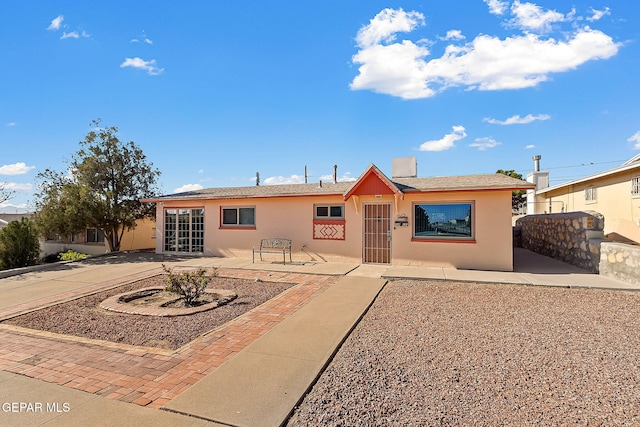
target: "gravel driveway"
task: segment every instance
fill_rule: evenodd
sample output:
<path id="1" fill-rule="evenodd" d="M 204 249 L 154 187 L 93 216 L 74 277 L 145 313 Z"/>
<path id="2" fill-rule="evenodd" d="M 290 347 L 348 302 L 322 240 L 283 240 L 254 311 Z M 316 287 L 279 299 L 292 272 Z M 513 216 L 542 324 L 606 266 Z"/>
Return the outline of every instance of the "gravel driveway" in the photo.
<path id="1" fill-rule="evenodd" d="M 289 425 L 330 426 L 378 425 L 383 426 L 473 425 L 640 425 L 640 293 L 617 291 L 423 281 L 393 281 L 388 284 L 290 420 Z"/>

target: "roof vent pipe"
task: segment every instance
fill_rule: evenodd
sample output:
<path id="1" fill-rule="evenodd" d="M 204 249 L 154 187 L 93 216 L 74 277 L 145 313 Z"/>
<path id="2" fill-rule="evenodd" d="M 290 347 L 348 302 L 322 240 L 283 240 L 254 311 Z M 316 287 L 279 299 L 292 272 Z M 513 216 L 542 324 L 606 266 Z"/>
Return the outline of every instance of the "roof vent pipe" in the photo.
<path id="1" fill-rule="evenodd" d="M 256 186 L 259 186 L 260 184 L 260 176 L 259 172 L 256 172 Z"/>
<path id="2" fill-rule="evenodd" d="M 534 165 L 534 172 L 540 172 L 540 163 L 541 155 L 535 155 L 534 157 L 533 155 Z"/>
<path id="3" fill-rule="evenodd" d="M 319 188 L 322 188 L 322 180 L 320 180 L 319 183 Z"/>
<path id="4" fill-rule="evenodd" d="M 333 176 L 334 184 L 338 183 L 337 182 L 337 167 L 339 166 L 335 165 L 332 167 L 334 168 L 334 172 Z"/>

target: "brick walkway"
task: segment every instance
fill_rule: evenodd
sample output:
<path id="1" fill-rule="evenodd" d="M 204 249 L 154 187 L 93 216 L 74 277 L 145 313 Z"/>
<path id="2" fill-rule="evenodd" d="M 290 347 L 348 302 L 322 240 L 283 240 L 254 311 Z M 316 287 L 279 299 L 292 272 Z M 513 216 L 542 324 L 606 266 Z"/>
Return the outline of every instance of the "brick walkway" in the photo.
<path id="1" fill-rule="evenodd" d="M 0 325 L 0 370 L 12 372 L 96 394 L 109 398 L 155 408 L 159 408 L 211 372 L 304 305 L 314 296 L 336 283 L 339 277 L 289 273 L 281 273 L 228 269 L 219 269 L 220 276 L 298 283 L 277 297 L 197 339 L 175 351 L 125 345 L 31 330 L 8 325 Z M 64 294 L 56 296 L 59 300 L 67 300 L 116 286 L 114 282 L 105 282 L 78 291 L 73 295 Z M 20 308 L 23 312 L 52 304 L 55 297 L 45 301 L 38 301 Z M 140 274 L 122 279 L 118 283 L 127 283 L 140 278 Z M 0 318 L 5 318 L 11 313 L 0 313 Z"/>

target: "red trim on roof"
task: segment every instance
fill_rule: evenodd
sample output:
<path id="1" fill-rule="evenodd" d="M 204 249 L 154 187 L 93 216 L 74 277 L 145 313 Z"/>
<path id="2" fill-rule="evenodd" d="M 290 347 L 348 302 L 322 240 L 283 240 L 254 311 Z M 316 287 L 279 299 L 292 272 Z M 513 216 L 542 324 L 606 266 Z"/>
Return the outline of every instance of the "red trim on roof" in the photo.
<path id="1" fill-rule="evenodd" d="M 344 199 L 347 200 L 354 195 L 372 195 L 393 194 L 398 195 L 402 200 L 404 197 L 404 193 L 374 165 L 370 164 L 368 168 L 363 173 L 356 182 L 344 195 Z"/>

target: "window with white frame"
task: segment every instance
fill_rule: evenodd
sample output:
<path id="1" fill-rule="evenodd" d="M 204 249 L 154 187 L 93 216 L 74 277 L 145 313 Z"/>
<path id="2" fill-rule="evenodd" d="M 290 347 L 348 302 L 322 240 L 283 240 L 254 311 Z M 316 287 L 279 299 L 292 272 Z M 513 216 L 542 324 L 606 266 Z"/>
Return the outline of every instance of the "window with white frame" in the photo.
<path id="1" fill-rule="evenodd" d="M 332 205 L 314 205 L 314 219 L 339 220 L 344 219 L 344 204 Z"/>
<path id="2" fill-rule="evenodd" d="M 640 176 L 636 177 L 633 177 L 631 181 L 631 194 L 635 196 L 640 196 Z"/>
<path id="3" fill-rule="evenodd" d="M 474 236 L 473 222 L 474 206 L 473 202 L 451 203 L 447 202 L 445 203 L 418 203 L 414 204 L 414 238 L 428 240 L 472 240 Z"/>
<path id="4" fill-rule="evenodd" d="M 204 208 L 196 209 L 166 209 L 164 217 L 164 252 L 180 252 L 184 253 L 203 252 L 204 248 Z"/>
<path id="5" fill-rule="evenodd" d="M 585 201 L 592 201 L 592 202 L 597 200 L 597 188 L 593 186 L 585 188 Z"/>
<path id="6" fill-rule="evenodd" d="M 223 207 L 221 210 L 221 227 L 240 227 L 255 228 L 255 207 L 247 206 L 241 207 Z"/>

